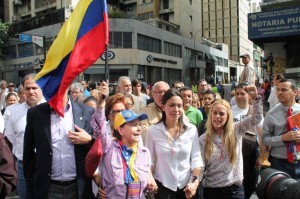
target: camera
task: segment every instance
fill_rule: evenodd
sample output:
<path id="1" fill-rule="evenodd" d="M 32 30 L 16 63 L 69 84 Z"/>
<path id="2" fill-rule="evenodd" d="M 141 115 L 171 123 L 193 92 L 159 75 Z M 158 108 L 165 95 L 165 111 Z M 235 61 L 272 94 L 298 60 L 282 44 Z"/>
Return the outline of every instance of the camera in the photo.
<path id="1" fill-rule="evenodd" d="M 300 184 L 297 180 L 293 179 L 287 174 L 284 172 L 276 170 L 277 169 L 267 168 L 269 169 L 264 169 L 260 174 L 260 176 L 258 184 L 256 188 L 256 193 L 259 199 L 300 199 Z"/>

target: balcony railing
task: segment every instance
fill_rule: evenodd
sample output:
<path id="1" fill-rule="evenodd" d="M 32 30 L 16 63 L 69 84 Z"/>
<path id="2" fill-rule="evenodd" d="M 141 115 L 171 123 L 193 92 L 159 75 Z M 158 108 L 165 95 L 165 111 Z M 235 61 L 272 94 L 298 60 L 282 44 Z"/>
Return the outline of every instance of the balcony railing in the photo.
<path id="1" fill-rule="evenodd" d="M 54 24 L 61 23 L 65 21 L 65 16 L 64 8 L 49 12 L 43 15 L 30 18 L 26 19 L 16 22 L 12 23 L 10 31 L 13 33 L 18 33 L 27 31 L 45 26 L 53 25 Z"/>

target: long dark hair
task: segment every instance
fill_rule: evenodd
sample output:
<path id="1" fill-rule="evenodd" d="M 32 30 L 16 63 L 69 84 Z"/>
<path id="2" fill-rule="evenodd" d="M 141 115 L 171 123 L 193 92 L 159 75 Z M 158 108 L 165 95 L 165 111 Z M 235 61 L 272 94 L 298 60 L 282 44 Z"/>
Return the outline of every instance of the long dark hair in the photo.
<path id="1" fill-rule="evenodd" d="M 179 96 L 183 101 L 182 97 L 177 89 L 172 88 L 168 90 L 164 93 L 164 94 L 162 98 L 162 104 L 165 105 L 169 99 L 175 96 Z M 184 111 L 181 117 L 180 116 L 178 123 L 179 121 L 180 128 L 183 128 L 183 132 L 180 133 L 183 133 L 187 128 L 188 127 L 184 124 L 183 119 Z M 163 122 L 166 127 L 166 114 L 164 110 L 162 113 L 162 117 L 160 121 L 158 122 Z"/>

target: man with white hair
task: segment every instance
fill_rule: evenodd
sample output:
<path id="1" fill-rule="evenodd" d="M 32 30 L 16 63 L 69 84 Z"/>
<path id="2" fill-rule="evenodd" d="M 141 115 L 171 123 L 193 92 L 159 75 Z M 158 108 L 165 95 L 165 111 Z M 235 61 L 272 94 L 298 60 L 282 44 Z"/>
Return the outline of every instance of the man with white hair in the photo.
<path id="1" fill-rule="evenodd" d="M 123 94 L 130 94 L 132 96 L 134 103 L 133 107 L 134 105 L 133 111 L 137 113 L 140 109 L 144 107 L 144 105 L 142 101 L 143 99 L 134 95 L 132 95 L 132 85 L 129 77 L 125 76 L 121 76 L 118 81 L 118 91 Z"/>
<path id="2" fill-rule="evenodd" d="M 84 89 L 83 85 L 79 82 L 76 82 L 72 83 L 70 87 L 70 91 L 71 97 L 73 101 L 76 101 L 79 96 L 84 95 L 83 92 L 84 94 Z"/>
<path id="3" fill-rule="evenodd" d="M 166 91 L 170 89 L 170 87 L 167 83 L 163 81 L 160 81 L 155 83 L 152 89 L 152 94 L 154 101 L 142 109 L 141 109 L 140 113 L 145 113 L 148 115 L 148 119 L 141 122 L 142 124 L 142 136 L 144 142 L 147 133 L 148 127 L 159 122 L 162 117 L 162 97 Z"/>

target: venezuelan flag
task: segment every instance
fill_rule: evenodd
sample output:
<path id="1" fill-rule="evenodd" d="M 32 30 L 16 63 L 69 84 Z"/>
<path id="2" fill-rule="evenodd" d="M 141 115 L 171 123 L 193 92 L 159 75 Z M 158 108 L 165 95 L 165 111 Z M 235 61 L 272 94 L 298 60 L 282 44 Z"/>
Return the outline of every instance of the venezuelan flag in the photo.
<path id="1" fill-rule="evenodd" d="M 64 115 L 63 98 L 64 95 L 69 86 L 75 78 L 77 76 L 95 62 L 105 50 L 105 46 L 108 45 L 109 35 L 109 28 L 107 10 L 106 0 L 80 0 L 70 17 L 63 25 L 57 37 L 49 49 L 44 66 L 41 71 L 37 74 L 36 79 L 37 84 L 41 87 L 44 97 L 55 111 L 62 116 Z"/>

